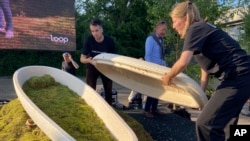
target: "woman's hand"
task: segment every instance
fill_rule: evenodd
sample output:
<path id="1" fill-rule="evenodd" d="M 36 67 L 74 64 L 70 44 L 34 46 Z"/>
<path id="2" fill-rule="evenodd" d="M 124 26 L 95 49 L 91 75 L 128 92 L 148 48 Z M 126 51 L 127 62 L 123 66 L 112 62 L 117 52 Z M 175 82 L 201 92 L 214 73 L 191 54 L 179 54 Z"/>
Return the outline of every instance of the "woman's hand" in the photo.
<path id="1" fill-rule="evenodd" d="M 170 85 L 175 77 L 184 70 L 189 63 L 191 59 L 194 52 L 192 51 L 183 51 L 181 54 L 180 58 L 177 60 L 169 72 L 164 74 L 162 78 L 164 84 L 166 85 Z"/>
<path id="2" fill-rule="evenodd" d="M 162 78 L 163 83 L 166 85 L 170 85 L 172 81 L 172 77 L 171 79 L 170 76 L 166 73 L 165 73 Z"/>

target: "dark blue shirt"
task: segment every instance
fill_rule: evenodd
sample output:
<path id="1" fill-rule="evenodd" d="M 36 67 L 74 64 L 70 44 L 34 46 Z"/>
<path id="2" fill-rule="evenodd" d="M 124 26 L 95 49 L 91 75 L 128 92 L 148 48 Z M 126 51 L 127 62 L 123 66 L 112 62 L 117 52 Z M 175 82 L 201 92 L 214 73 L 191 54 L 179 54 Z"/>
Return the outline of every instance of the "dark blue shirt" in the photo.
<path id="1" fill-rule="evenodd" d="M 194 56 L 199 65 L 206 71 L 210 74 L 212 74 L 221 79 L 228 79 L 236 77 L 242 75 L 250 73 L 250 61 L 249 57 L 246 52 L 246 51 L 241 48 L 237 41 L 235 41 L 232 37 L 222 30 L 210 24 L 203 21 L 195 23 L 191 25 L 187 31 L 186 36 L 184 42 L 183 50 L 189 50 L 194 51 Z"/>
<path id="2" fill-rule="evenodd" d="M 145 47 L 145 61 L 151 62 L 154 63 L 164 66 L 166 66 L 166 61 L 164 60 L 162 54 L 163 54 L 162 50 L 163 51 L 162 47 L 160 46 L 159 45 L 152 36 L 148 36 L 146 40 Z"/>

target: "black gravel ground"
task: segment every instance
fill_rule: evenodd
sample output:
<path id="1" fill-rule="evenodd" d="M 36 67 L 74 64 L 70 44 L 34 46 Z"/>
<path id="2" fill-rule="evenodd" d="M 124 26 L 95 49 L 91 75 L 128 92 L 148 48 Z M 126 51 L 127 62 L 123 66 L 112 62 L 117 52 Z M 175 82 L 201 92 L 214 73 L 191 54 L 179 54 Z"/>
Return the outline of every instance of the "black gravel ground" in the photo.
<path id="1" fill-rule="evenodd" d="M 139 109 L 135 110 L 126 110 L 125 112 L 127 113 L 141 124 L 148 133 L 151 134 L 152 138 L 156 141 L 196 141 L 195 124 L 194 122 L 187 118 L 185 118 L 172 112 L 164 112 L 165 114 L 157 116 L 153 118 L 146 118 L 143 114 L 143 110 Z"/>

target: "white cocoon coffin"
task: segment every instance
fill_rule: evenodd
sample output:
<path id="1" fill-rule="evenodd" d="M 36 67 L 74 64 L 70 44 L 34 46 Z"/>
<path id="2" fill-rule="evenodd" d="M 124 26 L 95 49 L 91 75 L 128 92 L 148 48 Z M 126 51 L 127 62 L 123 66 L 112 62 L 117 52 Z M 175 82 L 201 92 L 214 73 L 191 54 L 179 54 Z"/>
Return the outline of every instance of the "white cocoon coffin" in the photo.
<path id="1" fill-rule="evenodd" d="M 46 74 L 51 76 L 58 82 L 69 87 L 72 90 L 77 93 L 80 97 L 84 99 L 86 103 L 94 109 L 100 119 L 102 119 L 105 125 L 114 137 L 119 141 L 136 141 L 138 140 L 135 134 L 122 118 L 115 112 L 111 106 L 107 104 L 103 98 L 93 89 L 81 80 L 78 78 L 70 74 L 59 69 L 54 68 L 45 66 L 29 66 L 18 69 L 14 74 L 13 77 L 14 88 L 21 103 L 28 114 L 32 119 L 47 136 L 54 141 L 72 141 L 76 140 L 67 133 L 53 121 L 34 104 L 24 92 L 22 89 L 22 85 L 32 76 L 42 76 Z"/>
<path id="2" fill-rule="evenodd" d="M 148 96 L 152 97 L 168 102 L 193 108 L 197 108 L 201 109 L 204 107 L 208 100 L 205 93 L 201 88 L 199 84 L 198 84 L 192 79 L 183 73 L 176 76 L 172 85 L 167 86 L 163 84 L 162 78 L 164 74 L 169 72 L 172 69 L 170 68 L 153 63 L 134 58 L 131 57 L 108 53 L 101 53 L 93 58 L 96 62 L 96 68 L 105 75 L 114 81 L 128 88 L 136 91 Z"/>

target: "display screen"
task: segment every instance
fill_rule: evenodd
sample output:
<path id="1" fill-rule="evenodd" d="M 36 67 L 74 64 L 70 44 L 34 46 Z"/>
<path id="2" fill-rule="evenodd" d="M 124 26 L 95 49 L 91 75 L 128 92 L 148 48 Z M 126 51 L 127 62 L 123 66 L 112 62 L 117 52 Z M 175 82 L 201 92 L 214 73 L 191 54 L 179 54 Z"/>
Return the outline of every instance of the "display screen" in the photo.
<path id="1" fill-rule="evenodd" d="M 75 51 L 76 49 L 75 26 L 75 15 L 74 8 L 75 0 L 0 0 L 0 49 L 21 49 L 44 50 L 52 50 Z"/>

